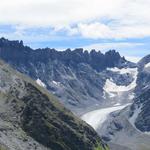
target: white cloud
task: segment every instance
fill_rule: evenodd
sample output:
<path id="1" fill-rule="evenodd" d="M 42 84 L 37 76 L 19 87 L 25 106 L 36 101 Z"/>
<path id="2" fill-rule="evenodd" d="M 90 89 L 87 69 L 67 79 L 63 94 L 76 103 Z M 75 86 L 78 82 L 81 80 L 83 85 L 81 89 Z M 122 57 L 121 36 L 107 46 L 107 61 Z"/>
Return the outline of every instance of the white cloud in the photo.
<path id="1" fill-rule="evenodd" d="M 117 49 L 115 50 L 120 49 L 126 49 L 126 52 L 129 48 L 131 48 L 129 49 L 134 48 L 138 46 L 142 46 L 144 44 L 142 43 L 138 43 L 124 42 L 115 42 L 117 43 L 113 42 L 115 43 L 98 43 L 89 45 L 83 46 L 84 49 L 89 50 L 94 49 L 99 50 L 105 52 L 111 49 Z"/>
<path id="2" fill-rule="evenodd" d="M 131 25 L 119 25 L 116 23 L 112 25 L 107 25 L 97 22 L 93 22 L 95 23 L 87 24 L 79 24 L 78 28 L 79 28 L 78 30 L 81 35 L 86 38 L 99 39 L 116 39 L 133 38 L 141 38 L 145 37 L 150 36 L 150 25 L 143 25 L 139 24 Z"/>
<path id="3" fill-rule="evenodd" d="M 142 57 L 129 56 L 125 56 L 125 58 L 129 61 L 137 63 L 141 58 L 142 60 Z"/>
<path id="4" fill-rule="evenodd" d="M 81 21 L 87 21 L 95 19 L 101 17 L 105 16 L 109 11 L 107 10 L 114 10 L 115 5 L 107 5 L 108 2 L 112 3 L 113 2 L 109 0 L 105 0 L 105 2 L 101 0 L 92 0 L 94 1 L 86 0 L 25 0 L 27 1 L 19 0 L 12 0 L 14 1 L 6 0 L 5 1 L 1 0 L 0 11 L 0 21 L 6 23 L 12 23 L 23 24 L 31 26 L 31 25 L 36 26 L 65 26 L 69 24 L 77 23 Z M 115 0 L 114 4 L 120 0 Z"/>
<path id="5" fill-rule="evenodd" d="M 12 0 L 14 1 L 6 0 L 0 0 L 0 24 L 13 24 L 24 28 L 39 27 L 50 27 L 57 31 L 64 29 L 68 32 L 68 35 L 73 35 L 78 34 L 86 38 L 91 38 L 96 39 L 100 38 L 103 39 L 114 38 L 118 39 L 127 38 L 140 38 L 150 36 L 150 1 L 148 0 L 91 0 L 31 0 Z"/>
<path id="6" fill-rule="evenodd" d="M 82 36 L 87 38 L 91 38 L 95 39 L 100 38 L 108 38 L 112 37 L 112 32 L 109 28 L 109 27 L 103 24 L 96 22 L 97 23 L 88 24 L 90 25 L 84 24 L 79 24 L 78 26 L 79 34 L 80 32 Z"/>

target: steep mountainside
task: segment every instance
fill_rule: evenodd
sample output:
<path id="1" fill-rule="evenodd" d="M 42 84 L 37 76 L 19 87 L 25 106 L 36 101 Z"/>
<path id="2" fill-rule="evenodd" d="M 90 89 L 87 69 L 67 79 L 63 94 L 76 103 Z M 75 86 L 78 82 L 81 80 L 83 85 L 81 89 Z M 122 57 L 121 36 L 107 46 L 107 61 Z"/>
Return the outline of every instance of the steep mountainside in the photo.
<path id="1" fill-rule="evenodd" d="M 48 49 L 50 48 L 33 50 L 30 47 L 24 46 L 22 41 L 9 41 L 1 37 L 0 42 L 0 58 L 1 58 L 10 64 L 15 68 L 21 72 L 26 74 L 36 81 L 42 86 L 46 88 L 51 92 L 61 99 L 61 102 L 65 104 L 66 107 L 77 113 L 80 107 L 82 111 L 87 107 L 91 106 L 95 107 L 98 106 L 107 105 L 114 101 L 113 94 L 104 90 L 105 83 L 107 79 L 113 80 L 119 85 L 123 85 L 130 84 L 133 79 L 131 75 L 127 73 L 123 74 L 111 73 L 107 68 L 118 67 L 120 68 L 125 67 L 135 67 L 135 65 L 125 60 L 125 58 L 120 56 L 119 53 L 113 50 L 109 51 L 104 54 L 97 52 L 93 49 L 90 53 L 87 51 L 83 51 L 83 49 L 75 49 L 73 52 L 69 49 L 65 51 L 57 51 L 54 49 Z"/>
<path id="2" fill-rule="evenodd" d="M 137 98 L 135 99 L 133 104 L 131 108 L 131 116 L 135 116 L 133 115 L 136 114 L 136 118 L 134 119 L 135 123 L 135 125 L 140 131 L 145 132 L 150 132 L 150 110 L 149 112 L 150 104 L 150 55 L 148 55 L 142 59 L 139 63 L 139 68 L 140 72 L 138 76 L 137 83 L 138 83 L 136 88 Z"/>
<path id="3" fill-rule="evenodd" d="M 138 84 L 136 91 L 137 91 L 136 93 L 140 95 L 144 91 L 150 88 L 150 55 L 145 56 L 143 59 L 140 60 L 138 64 L 139 68 L 139 72 L 137 82 L 137 86 Z"/>
<path id="4" fill-rule="evenodd" d="M 145 57 L 138 63 L 138 73 L 136 83 L 136 87 L 134 91 L 135 95 L 133 101 L 133 103 L 124 109 L 120 111 L 115 112 L 110 115 L 104 123 L 104 124 L 98 132 L 98 133 L 102 135 L 104 139 L 113 143 L 125 146 L 131 149 L 132 150 L 149 150 L 150 148 L 150 110 L 149 112 L 150 104 L 150 55 L 149 55 Z"/>
<path id="5" fill-rule="evenodd" d="M 15 71 L 1 61 L 0 62 L 0 149 L 17 150 L 80 150 L 87 150 L 108 149 L 104 143 L 101 140 L 93 129 L 84 122 L 74 116 L 71 112 L 66 109 L 59 103 L 55 97 L 51 95 L 44 89 L 39 86 L 31 80 L 23 75 Z"/>

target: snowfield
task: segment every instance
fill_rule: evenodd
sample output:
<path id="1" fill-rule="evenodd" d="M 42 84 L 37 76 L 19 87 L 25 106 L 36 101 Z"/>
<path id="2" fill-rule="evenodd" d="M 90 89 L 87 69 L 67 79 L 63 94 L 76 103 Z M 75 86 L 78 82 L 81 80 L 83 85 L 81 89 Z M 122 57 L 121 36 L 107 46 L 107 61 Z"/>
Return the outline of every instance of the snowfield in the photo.
<path id="1" fill-rule="evenodd" d="M 126 105 L 119 106 L 115 106 L 106 108 L 104 108 L 97 110 L 92 111 L 87 113 L 82 116 L 81 115 L 81 119 L 88 123 L 90 125 L 96 130 L 101 127 L 103 123 L 107 120 L 107 116 L 108 117 L 110 113 L 120 110 L 121 110 L 130 104 L 126 104 Z"/>
<path id="2" fill-rule="evenodd" d="M 137 118 L 141 111 L 142 106 L 141 106 L 137 108 L 136 108 L 132 116 L 132 117 L 129 118 L 129 120 L 132 125 L 132 126 L 136 128 L 135 126 L 135 122 Z"/>
<path id="3" fill-rule="evenodd" d="M 145 70 L 146 71 L 150 72 L 150 61 L 149 63 L 145 64 L 144 68 Z"/>
<path id="4" fill-rule="evenodd" d="M 60 82 L 57 82 L 53 80 L 52 83 L 56 86 L 60 86 Z"/>
<path id="5" fill-rule="evenodd" d="M 150 62 L 146 64 L 145 67 L 146 68 L 150 68 Z"/>
<path id="6" fill-rule="evenodd" d="M 127 74 L 127 73 L 131 75 L 132 76 L 134 80 L 128 85 L 127 86 L 123 85 L 117 85 L 112 78 L 107 79 L 103 88 L 104 92 L 103 93 L 103 97 L 105 98 L 109 98 L 105 96 L 108 95 L 110 99 L 117 99 L 119 100 L 125 92 L 127 93 L 131 93 L 127 96 L 128 98 L 128 99 L 132 100 L 134 97 L 134 93 L 132 92 L 135 88 L 136 86 L 136 82 L 138 73 L 138 69 L 136 68 L 124 68 L 120 69 L 115 67 L 116 68 L 107 68 L 107 70 L 123 75 L 121 74 Z"/>
<path id="7" fill-rule="evenodd" d="M 120 69 L 116 67 L 113 68 L 107 68 L 108 71 L 116 72 L 120 74 L 124 74 L 129 73 L 134 74 L 135 70 L 136 69 L 138 68 L 124 68 Z"/>
<path id="8" fill-rule="evenodd" d="M 114 72 L 119 72 L 117 73 L 123 74 L 128 73 L 132 75 L 134 79 L 132 83 L 127 86 L 118 86 L 115 82 L 114 84 L 112 77 L 111 79 L 107 79 L 105 85 L 103 89 L 105 90 L 103 91 L 105 91 L 111 95 L 113 91 L 114 92 L 118 92 L 116 93 L 120 92 L 129 91 L 135 88 L 136 86 L 136 82 L 138 73 L 138 69 L 136 68 L 125 68 L 121 69 L 117 68 L 111 68 L 113 69 L 108 69 Z"/>
<path id="9" fill-rule="evenodd" d="M 36 80 L 37 84 L 38 84 L 43 87 L 46 87 L 45 83 L 43 83 L 39 78 Z"/>

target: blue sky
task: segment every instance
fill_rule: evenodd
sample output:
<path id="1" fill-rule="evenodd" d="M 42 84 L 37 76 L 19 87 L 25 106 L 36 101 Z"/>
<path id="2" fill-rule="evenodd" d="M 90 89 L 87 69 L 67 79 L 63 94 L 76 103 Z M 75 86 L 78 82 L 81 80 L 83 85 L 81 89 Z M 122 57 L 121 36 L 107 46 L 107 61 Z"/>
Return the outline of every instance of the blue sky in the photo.
<path id="1" fill-rule="evenodd" d="M 27 1 L 19 0 L 14 0 L 12 1 L 7 0 L 1 1 L 0 10 L 0 36 L 7 38 L 11 40 L 23 40 L 25 44 L 30 46 L 33 48 L 45 47 L 56 48 L 62 50 L 67 48 L 71 48 L 82 47 L 88 50 L 95 49 L 104 52 L 111 49 L 115 49 L 125 56 L 129 59 L 135 61 L 144 56 L 150 53 L 150 48 L 149 44 L 150 38 L 150 1 L 148 0 L 89 0 L 25 0 Z"/>

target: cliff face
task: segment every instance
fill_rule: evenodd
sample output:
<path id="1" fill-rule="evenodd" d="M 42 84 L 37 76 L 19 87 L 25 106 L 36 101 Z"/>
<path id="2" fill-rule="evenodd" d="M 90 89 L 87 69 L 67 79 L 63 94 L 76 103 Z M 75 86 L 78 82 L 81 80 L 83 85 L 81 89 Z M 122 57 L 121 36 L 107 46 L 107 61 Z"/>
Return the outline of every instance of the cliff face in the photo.
<path id="1" fill-rule="evenodd" d="M 93 150 L 97 147 L 105 148 L 106 146 L 101 140 L 94 130 L 84 122 L 77 118 L 72 113 L 62 106 L 54 96 L 49 94 L 47 91 L 39 86 L 30 79 L 12 69 L 7 65 L 0 61 L 0 137 L 0 145 L 5 147 L 6 149 L 15 150 L 32 149 L 44 150 L 48 149 L 55 150 Z"/>

